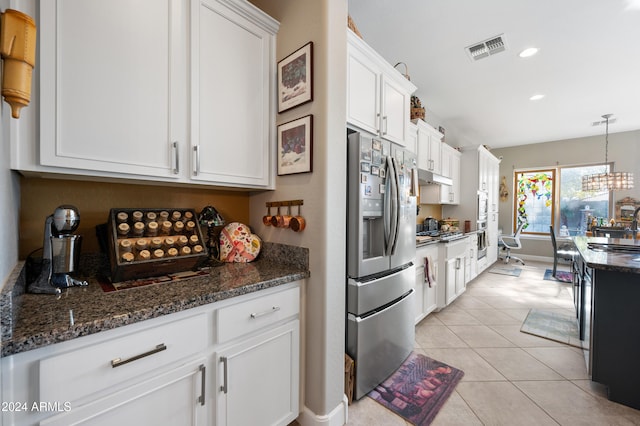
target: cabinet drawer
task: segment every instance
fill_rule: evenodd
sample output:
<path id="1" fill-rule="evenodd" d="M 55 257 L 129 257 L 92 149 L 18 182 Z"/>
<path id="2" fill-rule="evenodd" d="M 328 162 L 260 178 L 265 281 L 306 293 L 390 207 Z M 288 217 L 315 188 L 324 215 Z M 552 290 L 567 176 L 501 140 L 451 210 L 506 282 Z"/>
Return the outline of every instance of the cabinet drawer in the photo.
<path id="1" fill-rule="evenodd" d="M 204 351 L 207 346 L 207 316 L 203 314 L 161 325 L 111 339 L 94 345 L 44 359 L 40 361 L 40 400 L 45 401 L 73 401 L 179 360 L 191 354 Z"/>
<path id="2" fill-rule="evenodd" d="M 253 299 L 248 301 L 229 306 L 218 310 L 217 324 L 218 342 L 224 342 L 234 338 L 251 332 L 275 323 L 299 313 L 300 297 L 300 292 L 299 288 L 293 288 L 288 290 Z"/>

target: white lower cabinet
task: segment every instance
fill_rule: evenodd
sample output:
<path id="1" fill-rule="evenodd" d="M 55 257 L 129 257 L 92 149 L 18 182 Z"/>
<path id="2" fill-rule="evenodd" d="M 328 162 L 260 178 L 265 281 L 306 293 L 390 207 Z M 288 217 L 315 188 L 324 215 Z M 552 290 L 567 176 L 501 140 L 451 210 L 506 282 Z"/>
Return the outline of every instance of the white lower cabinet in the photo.
<path id="1" fill-rule="evenodd" d="M 468 283 L 472 280 L 478 275 L 477 259 L 478 245 L 477 247 L 478 238 L 477 234 L 474 233 L 470 235 L 469 242 L 468 250 L 469 256 L 467 260 L 468 270 L 465 272 L 468 272 L 468 279 L 465 281 Z"/>
<path id="2" fill-rule="evenodd" d="M 447 305 L 454 301 L 465 289 L 465 256 L 460 256 L 446 261 L 445 280 L 446 294 L 445 301 Z"/>
<path id="3" fill-rule="evenodd" d="M 497 244 L 499 235 L 498 226 L 498 212 L 491 212 L 488 214 L 487 237 L 487 261 L 488 265 L 492 265 L 494 263 L 498 260 L 498 244 Z"/>
<path id="4" fill-rule="evenodd" d="M 106 392 L 104 397 L 78 407 L 69 404 L 69 411 L 41 421 L 41 426 L 64 426 L 82 424 L 104 426 L 133 424 L 154 426 L 159 425 L 208 425 L 205 402 L 206 394 L 206 374 L 205 359 L 198 359 L 180 367 L 156 374 L 154 377 L 114 393 Z"/>
<path id="5" fill-rule="evenodd" d="M 439 257 L 441 266 L 444 270 L 444 285 L 438 286 L 437 301 L 437 305 L 438 311 L 451 303 L 466 290 L 466 271 L 469 246 L 469 238 L 465 237 L 457 240 L 444 243 L 441 244 Z"/>
<path id="6" fill-rule="evenodd" d="M 1 425 L 150 425 L 287 425 L 297 417 L 299 412 L 300 352 L 300 282 L 295 282 L 200 307 L 21 353 L 0 359 L 3 401 L 23 401 L 25 410 L 1 411 Z"/>
<path id="7" fill-rule="evenodd" d="M 416 323 L 422 320 L 437 308 L 437 291 L 439 275 L 438 274 L 438 244 L 431 245 L 417 248 L 416 255 L 416 283 L 415 287 L 416 293 Z M 430 273 L 430 279 L 426 278 L 426 273 Z M 427 259 L 428 263 L 424 261 Z"/>
<path id="8" fill-rule="evenodd" d="M 216 354 L 218 369 L 216 388 L 217 425 L 286 425 L 298 416 L 299 352 L 299 321 L 292 321 L 284 325 L 220 350 Z"/>

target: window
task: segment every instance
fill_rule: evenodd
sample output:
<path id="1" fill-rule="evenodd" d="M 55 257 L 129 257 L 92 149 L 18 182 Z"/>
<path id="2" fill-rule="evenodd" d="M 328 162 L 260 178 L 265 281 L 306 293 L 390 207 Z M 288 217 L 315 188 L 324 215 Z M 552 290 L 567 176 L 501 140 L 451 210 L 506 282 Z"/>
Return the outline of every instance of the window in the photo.
<path id="1" fill-rule="evenodd" d="M 544 233 L 548 234 L 550 225 L 553 225 L 554 190 L 555 174 L 555 169 L 526 171 L 515 172 L 515 210 L 514 231 L 518 227 L 521 222 L 526 222 L 521 233 L 534 234 L 539 234 Z"/>
<path id="2" fill-rule="evenodd" d="M 610 216 L 610 194 L 606 191 L 597 193 L 582 191 L 582 176 L 590 174 L 603 172 L 603 164 L 593 166 L 582 166 L 560 167 L 537 170 L 515 171 L 514 176 L 515 197 L 513 230 L 522 222 L 526 222 L 522 234 L 548 234 L 550 224 L 558 231 L 564 225 L 571 235 L 583 235 L 588 226 L 588 218 L 603 218 L 603 222 Z M 610 169 L 606 165 L 606 172 Z"/>
<path id="3" fill-rule="evenodd" d="M 583 192 L 581 182 L 582 176 L 596 173 L 609 172 L 608 166 L 604 171 L 602 165 L 596 166 L 564 167 L 560 168 L 560 200 L 559 205 L 560 209 L 559 226 L 566 226 L 571 235 L 583 235 L 587 228 L 587 217 L 602 218 L 608 218 L 610 210 L 609 203 L 610 196 L 608 191 L 598 192 Z"/>

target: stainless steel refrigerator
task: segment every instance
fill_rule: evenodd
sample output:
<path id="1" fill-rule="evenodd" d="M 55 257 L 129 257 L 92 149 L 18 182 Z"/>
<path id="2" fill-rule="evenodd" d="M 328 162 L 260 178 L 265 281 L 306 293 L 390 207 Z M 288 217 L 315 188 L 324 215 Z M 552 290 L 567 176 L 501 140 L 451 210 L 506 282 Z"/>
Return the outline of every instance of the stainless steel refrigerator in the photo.
<path id="1" fill-rule="evenodd" d="M 347 288 L 347 326 L 346 341 L 347 353 L 355 360 L 355 375 L 354 398 L 359 399 L 392 374 L 410 354 L 414 346 L 415 241 L 417 172 L 415 155 L 400 146 L 361 132 L 348 131 L 347 140 L 348 149 Z"/>

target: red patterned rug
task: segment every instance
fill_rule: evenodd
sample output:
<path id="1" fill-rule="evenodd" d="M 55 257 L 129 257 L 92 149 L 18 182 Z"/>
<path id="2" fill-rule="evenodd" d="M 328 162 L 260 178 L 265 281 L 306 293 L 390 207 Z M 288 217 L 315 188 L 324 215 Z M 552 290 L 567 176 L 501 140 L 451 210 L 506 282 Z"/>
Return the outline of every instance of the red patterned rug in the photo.
<path id="1" fill-rule="evenodd" d="M 464 372 L 441 362 L 434 360 L 423 355 L 412 352 L 399 369 L 367 395 L 415 425 L 420 426 L 430 425 L 433 420 L 463 376 Z"/>
<path id="2" fill-rule="evenodd" d="M 554 281 L 558 281 L 570 283 L 573 282 L 573 276 L 572 272 L 568 271 L 560 271 L 558 270 L 557 269 L 555 279 L 552 275 L 552 270 L 550 269 L 546 269 L 545 272 L 543 279 L 546 280 Z"/>

